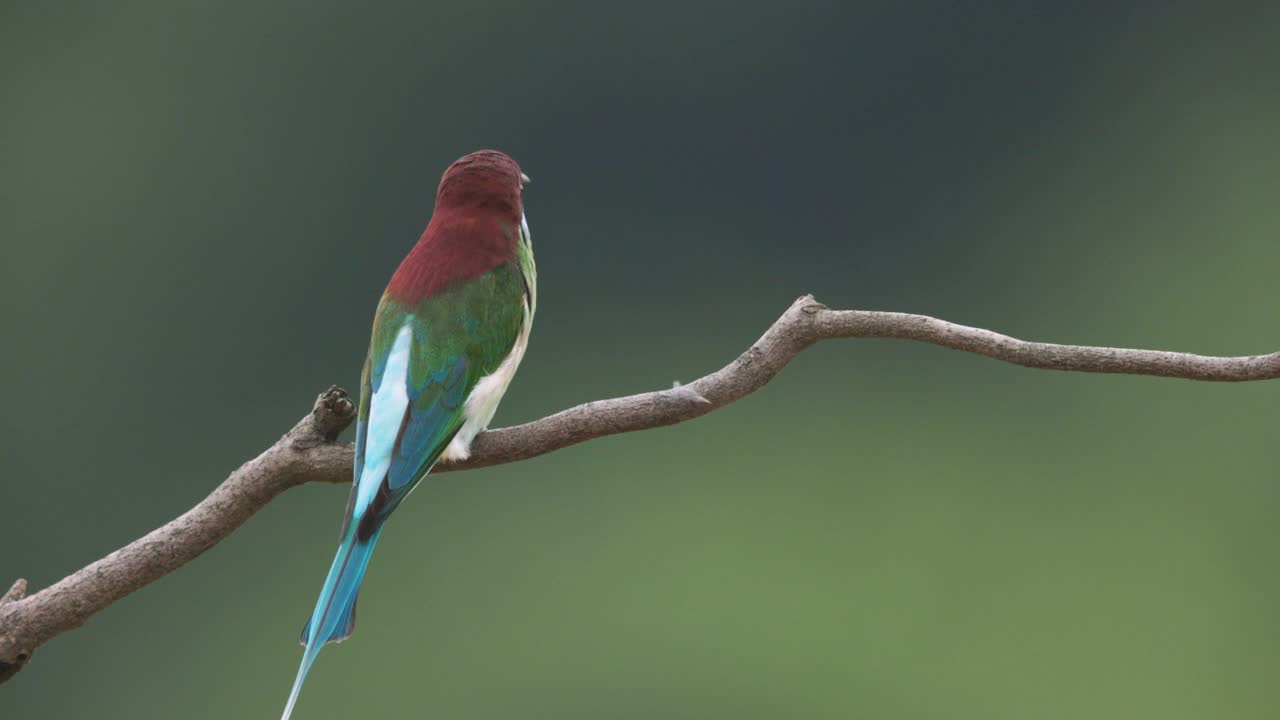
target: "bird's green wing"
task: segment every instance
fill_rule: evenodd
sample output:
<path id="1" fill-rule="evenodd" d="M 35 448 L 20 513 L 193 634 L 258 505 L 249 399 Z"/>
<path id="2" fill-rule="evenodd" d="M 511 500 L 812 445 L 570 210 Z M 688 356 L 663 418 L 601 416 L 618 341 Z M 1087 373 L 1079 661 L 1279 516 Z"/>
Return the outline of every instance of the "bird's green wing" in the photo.
<path id="1" fill-rule="evenodd" d="M 374 334 L 362 384 L 362 397 L 357 428 L 356 478 L 350 515 L 358 517 L 364 532 L 372 532 L 426 474 L 467 419 L 467 399 L 481 379 L 494 372 L 512 351 L 523 325 L 531 317 L 525 275 L 518 263 L 507 263 L 476 278 L 456 284 L 440 294 L 425 298 L 409 309 L 385 296 L 377 311 Z"/>

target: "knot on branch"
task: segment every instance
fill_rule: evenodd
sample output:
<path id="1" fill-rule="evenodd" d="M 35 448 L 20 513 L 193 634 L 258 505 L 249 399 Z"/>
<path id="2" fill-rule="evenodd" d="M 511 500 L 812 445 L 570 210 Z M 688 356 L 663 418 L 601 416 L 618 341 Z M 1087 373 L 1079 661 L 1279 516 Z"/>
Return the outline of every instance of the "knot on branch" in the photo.
<path id="1" fill-rule="evenodd" d="M 311 418 L 314 429 L 325 442 L 333 442 L 350 424 L 355 419 L 356 407 L 347 392 L 334 384 L 318 396 L 313 407 Z"/>
<path id="2" fill-rule="evenodd" d="M 829 307 L 819 301 L 811 294 L 807 294 L 797 299 L 796 304 L 800 305 L 802 312 L 808 315 L 814 315 L 818 313 L 829 309 Z"/>

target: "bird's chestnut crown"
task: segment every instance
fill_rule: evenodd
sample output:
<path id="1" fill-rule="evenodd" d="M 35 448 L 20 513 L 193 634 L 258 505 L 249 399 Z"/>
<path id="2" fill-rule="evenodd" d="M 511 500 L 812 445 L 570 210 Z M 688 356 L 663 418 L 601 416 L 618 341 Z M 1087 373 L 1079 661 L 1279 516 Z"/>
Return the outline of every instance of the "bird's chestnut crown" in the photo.
<path id="1" fill-rule="evenodd" d="M 453 163 L 443 174 L 437 194 L 436 209 L 489 209 L 517 222 L 522 214 L 521 194 L 522 186 L 528 179 L 514 159 L 503 153 L 495 150 L 480 150 L 464 156 Z"/>

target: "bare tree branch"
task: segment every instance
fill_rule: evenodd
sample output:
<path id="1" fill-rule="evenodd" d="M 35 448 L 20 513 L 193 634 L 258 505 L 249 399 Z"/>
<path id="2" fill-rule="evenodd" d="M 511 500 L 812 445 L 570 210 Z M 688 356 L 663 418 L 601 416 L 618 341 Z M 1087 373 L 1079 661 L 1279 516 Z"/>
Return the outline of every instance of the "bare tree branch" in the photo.
<path id="1" fill-rule="evenodd" d="M 675 424 L 704 415 L 742 398 L 767 384 L 802 350 L 822 340 L 838 338 L 894 338 L 924 342 L 1032 368 L 1071 371 L 1159 376 L 1192 380 L 1237 382 L 1280 378 L 1280 352 L 1257 356 L 1215 357 L 1174 352 L 1034 343 L 925 316 L 890 312 L 833 311 L 808 296 L 799 298 L 749 349 L 725 367 L 690 384 L 664 390 L 586 403 L 526 424 L 484 432 L 475 439 L 470 460 L 438 465 L 433 472 L 454 471 L 520 461 L 599 437 Z M 60 634 L 83 624 L 93 614 L 188 562 L 229 535 L 282 491 L 308 481 L 347 483 L 351 479 L 352 447 L 335 439 L 352 421 L 355 408 L 345 392 L 335 386 L 319 396 L 312 411 L 274 445 L 236 470 L 204 500 L 173 521 L 33 595 L 25 596 L 26 582 L 20 579 L 0 599 L 0 683 L 25 666 L 35 649 Z"/>

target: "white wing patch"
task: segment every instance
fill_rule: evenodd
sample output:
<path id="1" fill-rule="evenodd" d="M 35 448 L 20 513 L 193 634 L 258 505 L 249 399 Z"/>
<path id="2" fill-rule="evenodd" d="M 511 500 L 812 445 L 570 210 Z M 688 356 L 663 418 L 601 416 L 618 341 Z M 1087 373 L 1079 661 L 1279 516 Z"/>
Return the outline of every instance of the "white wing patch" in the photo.
<path id="1" fill-rule="evenodd" d="M 386 361 L 379 384 L 371 399 L 369 420 L 366 431 L 364 465 L 357 487 L 356 512 L 369 507 L 382 480 L 389 470 L 397 437 L 409 404 L 408 391 L 408 374 L 413 341 L 412 316 L 409 316 L 397 335 Z"/>

